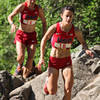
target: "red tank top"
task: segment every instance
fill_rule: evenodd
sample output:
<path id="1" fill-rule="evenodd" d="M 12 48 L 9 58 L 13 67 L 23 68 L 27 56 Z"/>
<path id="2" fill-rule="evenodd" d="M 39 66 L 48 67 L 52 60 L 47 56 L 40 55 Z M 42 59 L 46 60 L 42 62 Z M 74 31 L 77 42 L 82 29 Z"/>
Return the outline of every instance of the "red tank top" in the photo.
<path id="1" fill-rule="evenodd" d="M 74 29 L 74 25 L 72 25 L 72 27 L 69 32 L 65 32 L 61 30 L 60 25 L 61 24 L 57 23 L 56 31 L 53 35 L 51 41 L 52 46 L 56 48 L 63 48 L 61 49 L 66 48 L 67 49 L 71 48 L 71 45 L 74 39 L 75 35 Z"/>
<path id="2" fill-rule="evenodd" d="M 38 19 L 39 14 L 38 5 L 34 5 L 36 6 L 32 9 L 35 9 L 31 11 L 27 6 L 27 3 L 25 1 L 25 5 L 24 9 L 20 14 L 20 21 L 22 24 L 26 24 L 31 25 L 35 24 L 37 19 Z"/>

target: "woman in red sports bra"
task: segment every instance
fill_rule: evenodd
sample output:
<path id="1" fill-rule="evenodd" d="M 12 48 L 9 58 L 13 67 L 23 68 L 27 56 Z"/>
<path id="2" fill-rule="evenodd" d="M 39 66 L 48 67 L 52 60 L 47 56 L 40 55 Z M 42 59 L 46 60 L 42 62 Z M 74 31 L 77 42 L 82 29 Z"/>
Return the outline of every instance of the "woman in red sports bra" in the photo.
<path id="1" fill-rule="evenodd" d="M 17 58 L 18 65 L 14 75 L 18 75 L 21 74 L 22 70 L 22 68 L 24 60 L 25 52 L 25 47 L 27 50 L 28 55 L 27 59 L 26 64 L 23 68 L 23 75 L 21 75 L 25 78 L 27 78 L 34 68 L 32 67 L 33 59 L 35 52 L 37 41 L 37 39 L 35 29 L 36 22 L 38 18 L 39 17 L 40 17 L 43 25 L 43 35 L 45 34 L 46 30 L 46 21 L 43 10 L 39 5 L 35 4 L 35 0 L 26 0 L 25 2 L 18 5 L 8 17 L 8 20 L 11 26 L 11 31 L 12 33 L 16 31 L 16 26 L 13 22 L 13 17 L 18 14 L 19 14 L 20 20 L 20 24 L 18 30 L 17 30 L 14 43 L 16 44 Z"/>
<path id="2" fill-rule="evenodd" d="M 51 44 L 52 46 L 49 60 L 48 69 L 48 78 L 46 80 L 44 87 L 44 92 L 47 94 L 52 94 L 50 95 L 56 94 L 57 90 L 57 84 L 59 73 L 59 69 L 62 69 L 62 74 L 64 81 L 64 88 L 65 94 L 63 98 L 63 100 L 71 100 L 71 92 L 73 84 L 73 72 L 71 56 L 70 51 L 71 45 L 74 39 L 74 37 L 76 37 L 82 45 L 85 50 L 85 52 L 91 56 L 93 56 L 93 54 L 88 48 L 86 44 L 86 43 L 83 38 L 82 33 L 77 27 L 76 29 L 72 23 L 72 22 L 74 15 L 74 8 L 71 6 L 67 6 L 62 9 L 61 14 L 62 21 L 55 24 L 49 27 L 49 28 L 43 38 L 41 42 L 40 52 L 40 59 L 39 64 L 44 64 L 45 66 L 44 56 L 45 52 L 45 48 L 47 40 L 49 40 L 52 35 Z"/>

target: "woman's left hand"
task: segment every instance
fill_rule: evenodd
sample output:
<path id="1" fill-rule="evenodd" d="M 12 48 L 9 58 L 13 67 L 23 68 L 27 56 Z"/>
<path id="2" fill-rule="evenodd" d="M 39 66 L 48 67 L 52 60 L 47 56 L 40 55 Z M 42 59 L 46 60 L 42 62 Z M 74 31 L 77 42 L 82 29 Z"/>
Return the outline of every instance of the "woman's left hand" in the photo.
<path id="1" fill-rule="evenodd" d="M 94 56 L 93 52 L 92 51 L 88 49 L 89 50 L 85 50 L 86 54 L 87 54 L 93 58 Z"/>

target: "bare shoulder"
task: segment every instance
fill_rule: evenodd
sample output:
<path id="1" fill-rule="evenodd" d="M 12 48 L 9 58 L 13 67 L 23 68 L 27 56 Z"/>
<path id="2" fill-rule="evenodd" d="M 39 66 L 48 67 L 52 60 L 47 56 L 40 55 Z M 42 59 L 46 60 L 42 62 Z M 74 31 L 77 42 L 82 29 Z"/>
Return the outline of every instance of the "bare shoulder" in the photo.
<path id="1" fill-rule="evenodd" d="M 20 4 L 14 9 L 20 12 L 23 11 L 24 7 L 25 7 L 25 3 L 22 3 Z"/>
<path id="2" fill-rule="evenodd" d="M 13 10 L 9 16 L 14 16 L 19 13 L 22 12 L 25 6 L 24 3 L 20 3 L 22 4 L 17 5 L 17 7 Z"/>
<path id="3" fill-rule="evenodd" d="M 55 32 L 56 30 L 56 28 L 57 24 L 54 24 L 50 26 L 49 29 L 50 30 Z"/>
<path id="4" fill-rule="evenodd" d="M 49 39 L 50 39 L 50 38 L 53 34 L 54 32 L 55 34 L 56 28 L 56 24 L 54 24 L 50 26 L 47 31 L 44 37 L 44 38 Z"/>

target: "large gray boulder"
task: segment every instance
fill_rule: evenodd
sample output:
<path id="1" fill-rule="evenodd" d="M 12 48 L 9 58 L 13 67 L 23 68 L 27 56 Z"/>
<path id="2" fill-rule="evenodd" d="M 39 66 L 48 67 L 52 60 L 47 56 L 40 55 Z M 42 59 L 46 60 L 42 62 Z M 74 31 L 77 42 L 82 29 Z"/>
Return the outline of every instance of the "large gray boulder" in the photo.
<path id="1" fill-rule="evenodd" d="M 63 88 L 61 88 L 65 85 L 63 85 L 63 81 L 61 77 L 61 76 L 60 74 L 58 85 L 58 89 L 57 94 L 52 96 L 50 95 L 45 95 L 43 92 L 43 88 L 45 81 L 46 78 L 48 73 L 46 72 L 48 71 L 45 72 L 42 74 L 38 76 L 34 79 L 33 79 L 30 81 L 26 83 L 22 86 L 16 89 L 11 92 L 10 91 L 9 97 L 10 95 L 10 100 L 21 100 L 17 98 L 20 98 L 21 96 L 22 100 L 58 100 L 62 98 L 64 93 L 63 92 Z M 25 95 L 25 94 L 27 94 L 26 98 Z"/>
<path id="2" fill-rule="evenodd" d="M 85 87 L 79 92 L 77 94 L 72 100 L 100 100 L 100 74 L 98 75 L 97 76 L 94 80 L 93 80 Z"/>
<path id="3" fill-rule="evenodd" d="M 72 100 L 90 100 L 91 97 L 91 100 L 99 100 L 100 98 L 100 84 L 99 86 L 100 80 L 100 46 L 98 45 L 97 45 L 90 49 L 94 52 L 94 58 L 92 58 L 85 54 L 83 50 L 81 50 L 81 47 L 76 48 L 76 52 L 74 54 L 72 53 L 73 66 L 74 76 L 74 84 L 72 92 Z M 13 87 L 12 89 L 8 91 L 8 94 L 9 100 L 58 100 L 62 100 L 64 93 L 64 83 L 62 79 L 61 70 L 60 71 L 58 83 L 58 89 L 56 95 L 45 95 L 43 92 L 43 88 L 45 81 L 46 78 L 48 73 L 47 72 L 47 71 L 36 77 L 30 78 L 32 79 L 27 79 L 26 81 L 22 79 L 16 78 L 15 80 L 20 80 L 20 84 L 16 86 L 12 85 Z M 12 77 L 14 76 L 10 76 L 13 85 L 14 81 L 16 83 L 13 78 Z M 8 100 L 8 99 L 1 99 L 4 100 Z M 7 76 L 3 76 L 4 78 Z M 6 88 L 8 87 L 3 86 Z M 11 85 L 9 84 L 8 84 L 9 86 Z M 2 85 L 1 81 L 0 82 Z M 24 81 L 24 85 L 23 83 Z"/>

